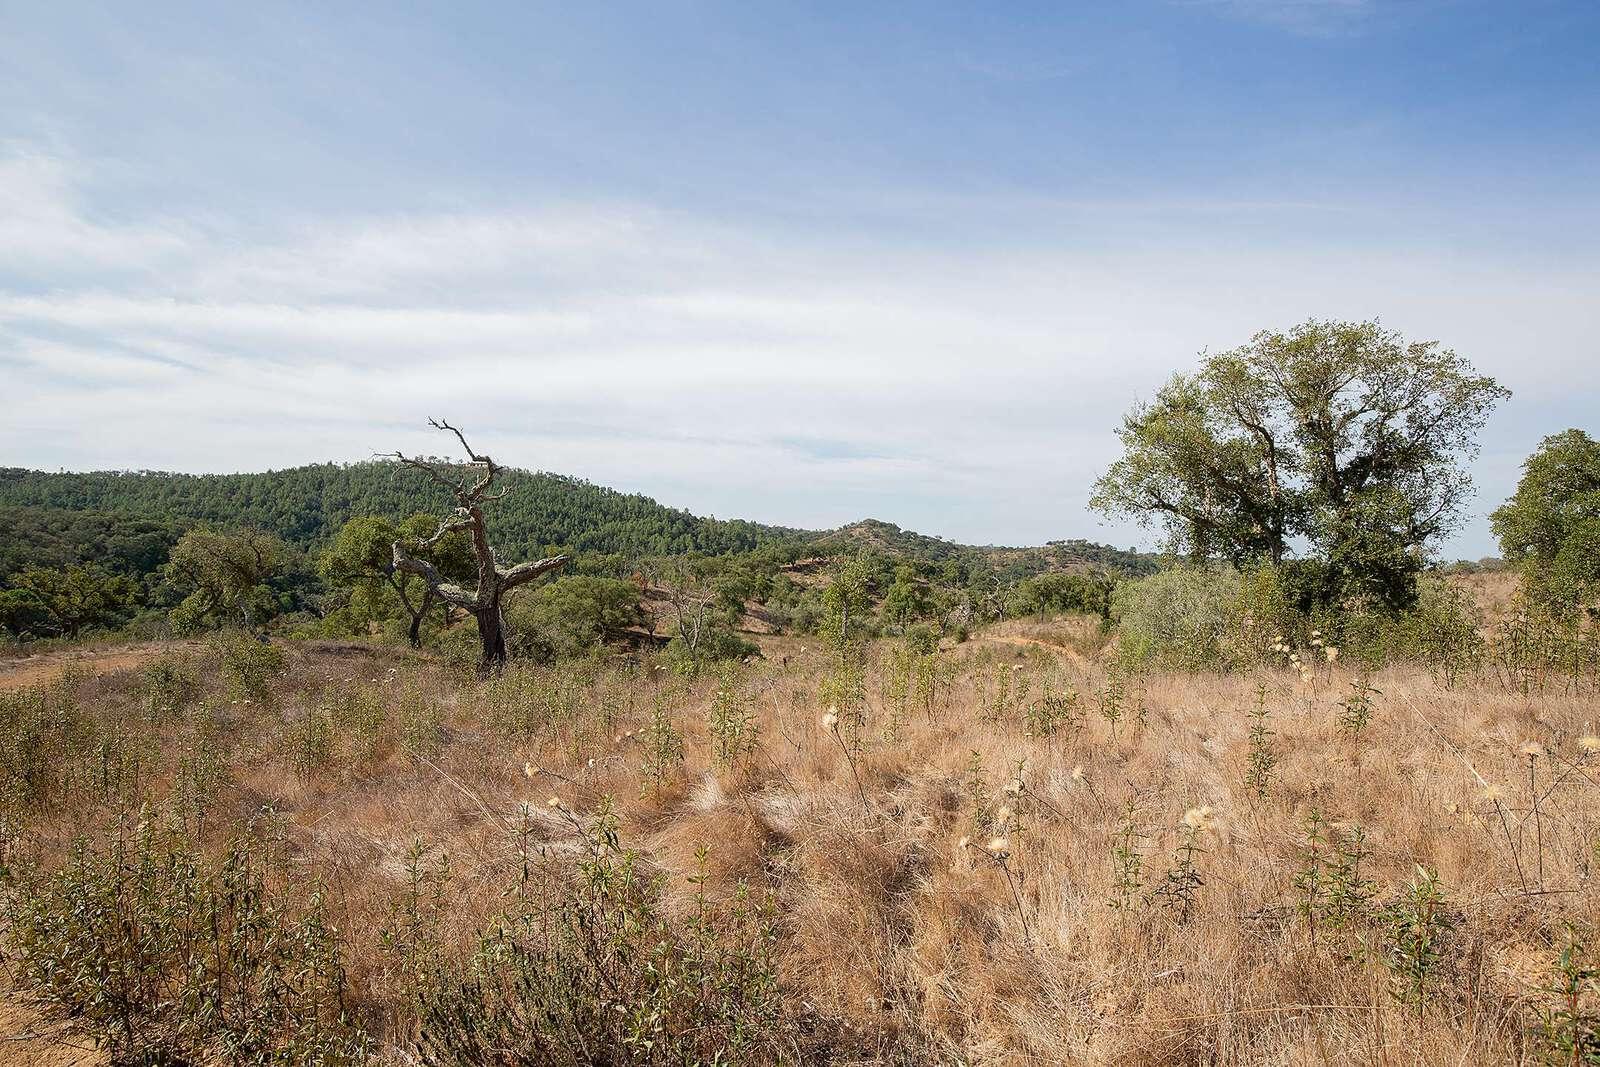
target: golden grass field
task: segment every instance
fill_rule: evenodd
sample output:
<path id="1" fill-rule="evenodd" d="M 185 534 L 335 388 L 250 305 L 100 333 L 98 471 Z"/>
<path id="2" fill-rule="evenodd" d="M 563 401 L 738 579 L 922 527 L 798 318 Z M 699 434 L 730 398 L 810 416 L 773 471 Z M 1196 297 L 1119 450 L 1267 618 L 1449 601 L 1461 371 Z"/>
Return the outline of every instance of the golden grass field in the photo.
<path id="1" fill-rule="evenodd" d="M 1264 1063 L 1449 1064 L 1541 1062 L 1537 1012 L 1549 1008 L 1568 928 L 1595 925 L 1600 758 L 1579 742 L 1600 730 L 1595 696 L 1520 695 L 1470 681 L 1448 691 L 1414 667 L 1375 675 L 1372 720 L 1357 739 L 1338 724 L 1353 673 L 1321 663 L 1309 682 L 1286 670 L 1232 675 L 1157 675 L 1133 680 L 1116 726 L 1100 713 L 1108 678 L 1090 622 L 1004 623 L 941 653 L 932 703 L 911 698 L 899 723 L 884 648 L 869 648 L 866 718 L 853 768 L 818 696 L 832 659 L 815 641 L 763 638 L 765 657 L 740 671 L 736 690 L 758 727 L 755 749 L 719 769 L 706 724 L 719 679 L 682 683 L 648 660 L 599 668 L 585 676 L 520 666 L 492 684 L 456 676 L 426 657 L 392 649 L 290 645 L 270 709 L 226 695 L 204 650 L 187 649 L 222 728 L 212 736 L 226 767 L 201 835 L 213 849 L 266 811 L 285 848 L 284 892 L 323 882 L 345 955 L 351 1010 L 397 1063 L 415 1018 L 379 936 L 406 888 L 408 849 L 450 863 L 438 910 L 444 952 L 462 952 L 502 904 L 531 836 L 541 870 L 558 873 L 583 851 L 581 830 L 606 794 L 616 801 L 622 842 L 662 879 L 668 912 L 692 910 L 701 848 L 707 896 L 725 901 L 740 881 L 774 899 L 782 996 L 812 1036 L 800 1056 L 853 1063 L 1086 1064 Z M 1358 873 L 1373 883 L 1366 917 L 1315 926 L 1302 911 L 1307 817 L 1320 810 L 1332 841 L 1358 823 L 1369 851 Z M 1436 871 L 1443 893 L 1438 951 L 1420 1006 L 1403 998 L 1382 909 L 1416 879 L 1419 864 Z M 389 711 L 372 744 L 355 754 L 336 733 L 308 769 L 300 730 L 308 711 L 332 690 L 372 692 Z M 11 1062 L 97 1062 L 64 1057 L 70 1041 L 50 1007 L 13 988 L 1 1024 L 16 1030 Z M 72 836 L 107 823 L 104 807 L 71 797 L 28 824 L 26 862 L 57 863 Z M 643 775 L 640 732 L 661 688 L 685 756 L 656 786 Z M 138 669 L 123 665 L 76 681 L 78 702 L 110 717 L 142 700 Z M 1083 721 L 1030 737 L 1023 712 L 1043 693 L 1078 692 Z M 1274 763 L 1260 790 L 1249 786 L 1251 711 L 1261 698 Z M 1161 887 L 1188 832 L 1197 846 L 1187 915 Z M 164 795 L 186 726 L 176 721 L 157 740 L 166 767 L 142 785 L 146 800 Z M 1142 858 L 1138 885 L 1116 889 L 1113 849 L 1123 839 Z M 420 714 L 437 737 L 408 746 Z"/>

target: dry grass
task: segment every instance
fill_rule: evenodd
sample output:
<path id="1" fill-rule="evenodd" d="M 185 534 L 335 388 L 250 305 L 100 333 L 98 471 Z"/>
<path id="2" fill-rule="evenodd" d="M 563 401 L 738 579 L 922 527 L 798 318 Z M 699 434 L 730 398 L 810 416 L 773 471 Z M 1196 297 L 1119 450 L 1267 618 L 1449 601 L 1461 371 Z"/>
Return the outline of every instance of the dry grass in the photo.
<path id="1" fill-rule="evenodd" d="M 756 751 L 725 772 L 715 770 L 705 723 L 713 683 L 686 686 L 663 697 L 685 741 L 685 760 L 656 788 L 642 776 L 640 730 L 667 677 L 650 664 L 604 673 L 552 703 L 552 675 L 532 671 L 488 687 L 450 677 L 429 661 L 397 652 L 292 651 L 276 712 L 225 705 L 229 778 L 207 835 L 219 841 L 268 807 L 280 818 L 296 881 L 325 880 L 345 937 L 353 995 L 366 1025 L 385 1042 L 402 1036 L 411 1019 L 375 934 L 392 914 L 414 840 L 450 857 L 445 947 L 464 949 L 516 874 L 518 805 L 529 803 L 533 839 L 551 863 L 580 850 L 572 825 L 545 804 L 553 794 L 582 821 L 605 794 L 617 799 L 624 839 L 665 876 L 669 906 L 687 909 L 702 846 L 712 896 L 728 895 L 740 880 L 775 894 L 782 931 L 780 973 L 795 1008 L 816 1021 L 816 1053 L 855 1062 L 1080 1063 L 1500 1063 L 1532 1060 L 1526 1031 L 1553 975 L 1565 923 L 1595 924 L 1594 847 L 1600 836 L 1600 760 L 1576 745 L 1600 717 L 1594 698 L 1521 696 L 1472 686 L 1444 692 L 1420 671 L 1397 668 L 1375 677 L 1377 713 L 1358 743 L 1338 730 L 1335 705 L 1352 681 L 1346 671 L 1320 669 L 1310 686 L 1290 674 L 1156 676 L 1137 681 L 1133 713 L 1113 731 L 1094 702 L 1106 679 L 1080 629 L 1024 623 L 940 655 L 947 669 L 931 716 L 915 707 L 898 736 L 887 737 L 876 669 L 858 786 L 838 742 L 820 727 L 816 694 L 830 661 L 815 644 L 776 637 L 743 682 L 760 730 Z M 1377 928 L 1313 932 L 1295 910 L 1304 821 L 1313 806 L 1334 823 L 1359 823 L 1367 832 L 1378 902 L 1393 897 L 1420 864 L 1436 869 L 1460 923 L 1448 944 L 1437 994 L 1421 1013 L 1390 997 Z M 1199 836 L 1201 885 L 1186 923 L 1155 903 L 1114 911 L 1111 847 L 1130 804 L 1140 836 L 1147 892 L 1169 870 L 1186 809 L 1210 805 L 1216 824 Z M 365 685 L 383 693 L 390 719 L 375 754 L 296 773 L 289 738 L 326 688 Z M 1026 679 L 1029 701 L 1046 685 L 1077 687 L 1088 724 L 1042 739 L 1024 733 L 1017 694 Z M 1260 682 L 1267 685 L 1276 767 L 1264 798 L 1245 787 L 1248 718 Z M 411 753 L 400 742 L 401 705 L 439 707 L 445 740 Z M 93 817 L 72 804 L 34 826 L 47 860 Z M 107 709 L 138 701 L 134 674 L 88 679 L 79 700 Z M 995 828 L 974 822 L 974 806 L 1014 809 L 1003 866 L 982 850 Z M 520 702 L 545 708 L 528 736 L 503 727 Z M 1487 785 L 1503 788 L 1507 823 L 1483 796 Z M 1529 762 L 1541 801 L 1537 827 L 1530 818 Z M 995 708 L 1001 674 L 1009 674 L 1010 707 Z M 1518 747 L 1533 738 L 1550 754 L 1530 760 Z M 1006 792 L 1019 765 L 1023 790 Z"/>

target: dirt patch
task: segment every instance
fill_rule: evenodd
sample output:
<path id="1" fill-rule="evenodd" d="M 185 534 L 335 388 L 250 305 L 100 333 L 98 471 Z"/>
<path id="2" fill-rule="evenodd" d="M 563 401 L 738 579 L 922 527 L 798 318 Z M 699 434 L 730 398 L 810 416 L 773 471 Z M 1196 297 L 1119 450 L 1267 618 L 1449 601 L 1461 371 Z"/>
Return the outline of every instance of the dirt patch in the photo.
<path id="1" fill-rule="evenodd" d="M 41 1067 L 102 1067 L 110 1062 L 108 1052 L 94 1046 L 92 1039 L 73 1030 L 69 1024 L 54 1014 L 47 1006 L 24 997 L 9 988 L 0 990 L 0 1063 Z"/>
<path id="2" fill-rule="evenodd" d="M 11 660 L 0 661 L 0 691 L 13 690 L 51 684 L 73 666 L 97 675 L 134 668 L 174 647 L 171 643 L 145 646 L 132 646 L 104 651 L 78 651 L 54 653 Z"/>

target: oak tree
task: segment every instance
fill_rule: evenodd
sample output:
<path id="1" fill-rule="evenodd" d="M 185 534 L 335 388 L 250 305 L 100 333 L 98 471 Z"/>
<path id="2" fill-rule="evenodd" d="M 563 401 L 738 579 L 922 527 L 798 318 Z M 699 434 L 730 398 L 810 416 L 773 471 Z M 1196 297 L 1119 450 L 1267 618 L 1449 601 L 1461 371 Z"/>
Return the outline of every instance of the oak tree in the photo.
<path id="1" fill-rule="evenodd" d="M 1174 375 L 1151 402 L 1135 406 L 1118 432 L 1125 453 L 1096 484 L 1092 507 L 1164 527 L 1174 548 L 1199 559 L 1280 564 L 1300 550 L 1305 557 L 1306 595 L 1323 601 L 1356 596 L 1398 607 L 1410 602 L 1427 548 L 1456 526 L 1471 487 L 1463 462 L 1477 451 L 1476 438 L 1493 406 L 1510 393 L 1438 342 L 1410 342 L 1375 322 L 1342 323 L 1311 320 L 1286 332 L 1261 332 L 1239 349 L 1207 356 L 1196 373 Z"/>
<path id="2" fill-rule="evenodd" d="M 398 462 L 423 473 L 448 490 L 457 504 L 455 516 L 444 520 L 430 537 L 419 539 L 396 538 L 391 547 L 394 568 L 421 576 L 434 596 L 473 615 L 482 645 L 481 673 L 499 672 L 507 658 L 506 628 L 502 604 L 506 593 L 564 565 L 569 559 L 563 554 L 502 568 L 491 545 L 483 505 L 499 500 L 505 491 L 493 492 L 495 480 L 503 469 L 490 456 L 473 451 L 462 431 L 445 421 L 429 419 L 431 426 L 454 435 L 467 455 L 469 461 L 461 466 L 393 453 Z M 464 533 L 471 543 L 476 571 L 475 588 L 469 589 L 450 581 L 426 556 L 445 539 L 456 533 Z"/>

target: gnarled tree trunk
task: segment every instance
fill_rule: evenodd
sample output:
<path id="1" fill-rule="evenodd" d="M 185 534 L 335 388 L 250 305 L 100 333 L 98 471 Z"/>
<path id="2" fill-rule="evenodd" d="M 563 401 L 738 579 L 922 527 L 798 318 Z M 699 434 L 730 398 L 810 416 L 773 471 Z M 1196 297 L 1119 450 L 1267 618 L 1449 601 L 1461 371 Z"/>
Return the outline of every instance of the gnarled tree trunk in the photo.
<path id="1" fill-rule="evenodd" d="M 456 517 L 444 521 L 435 533 L 416 547 L 431 546 L 452 531 L 467 530 L 473 546 L 478 572 L 475 591 L 445 581 L 432 564 L 409 554 L 403 541 L 393 542 L 394 567 L 422 576 L 434 596 L 475 616 L 482 645 L 481 674 L 496 673 L 504 666 L 507 658 L 506 630 L 501 603 L 506 593 L 564 565 L 568 558 L 564 555 L 522 563 L 508 569 L 499 567 L 488 537 L 481 503 L 498 499 L 504 493 L 488 495 L 500 468 L 490 457 L 473 451 L 460 430 L 443 421 L 429 420 L 434 427 L 454 433 L 469 457 L 468 467 L 480 469 L 479 477 L 470 483 L 465 475 L 451 481 L 435 464 L 395 452 L 395 457 L 404 464 L 422 471 L 450 490 L 457 502 Z"/>

